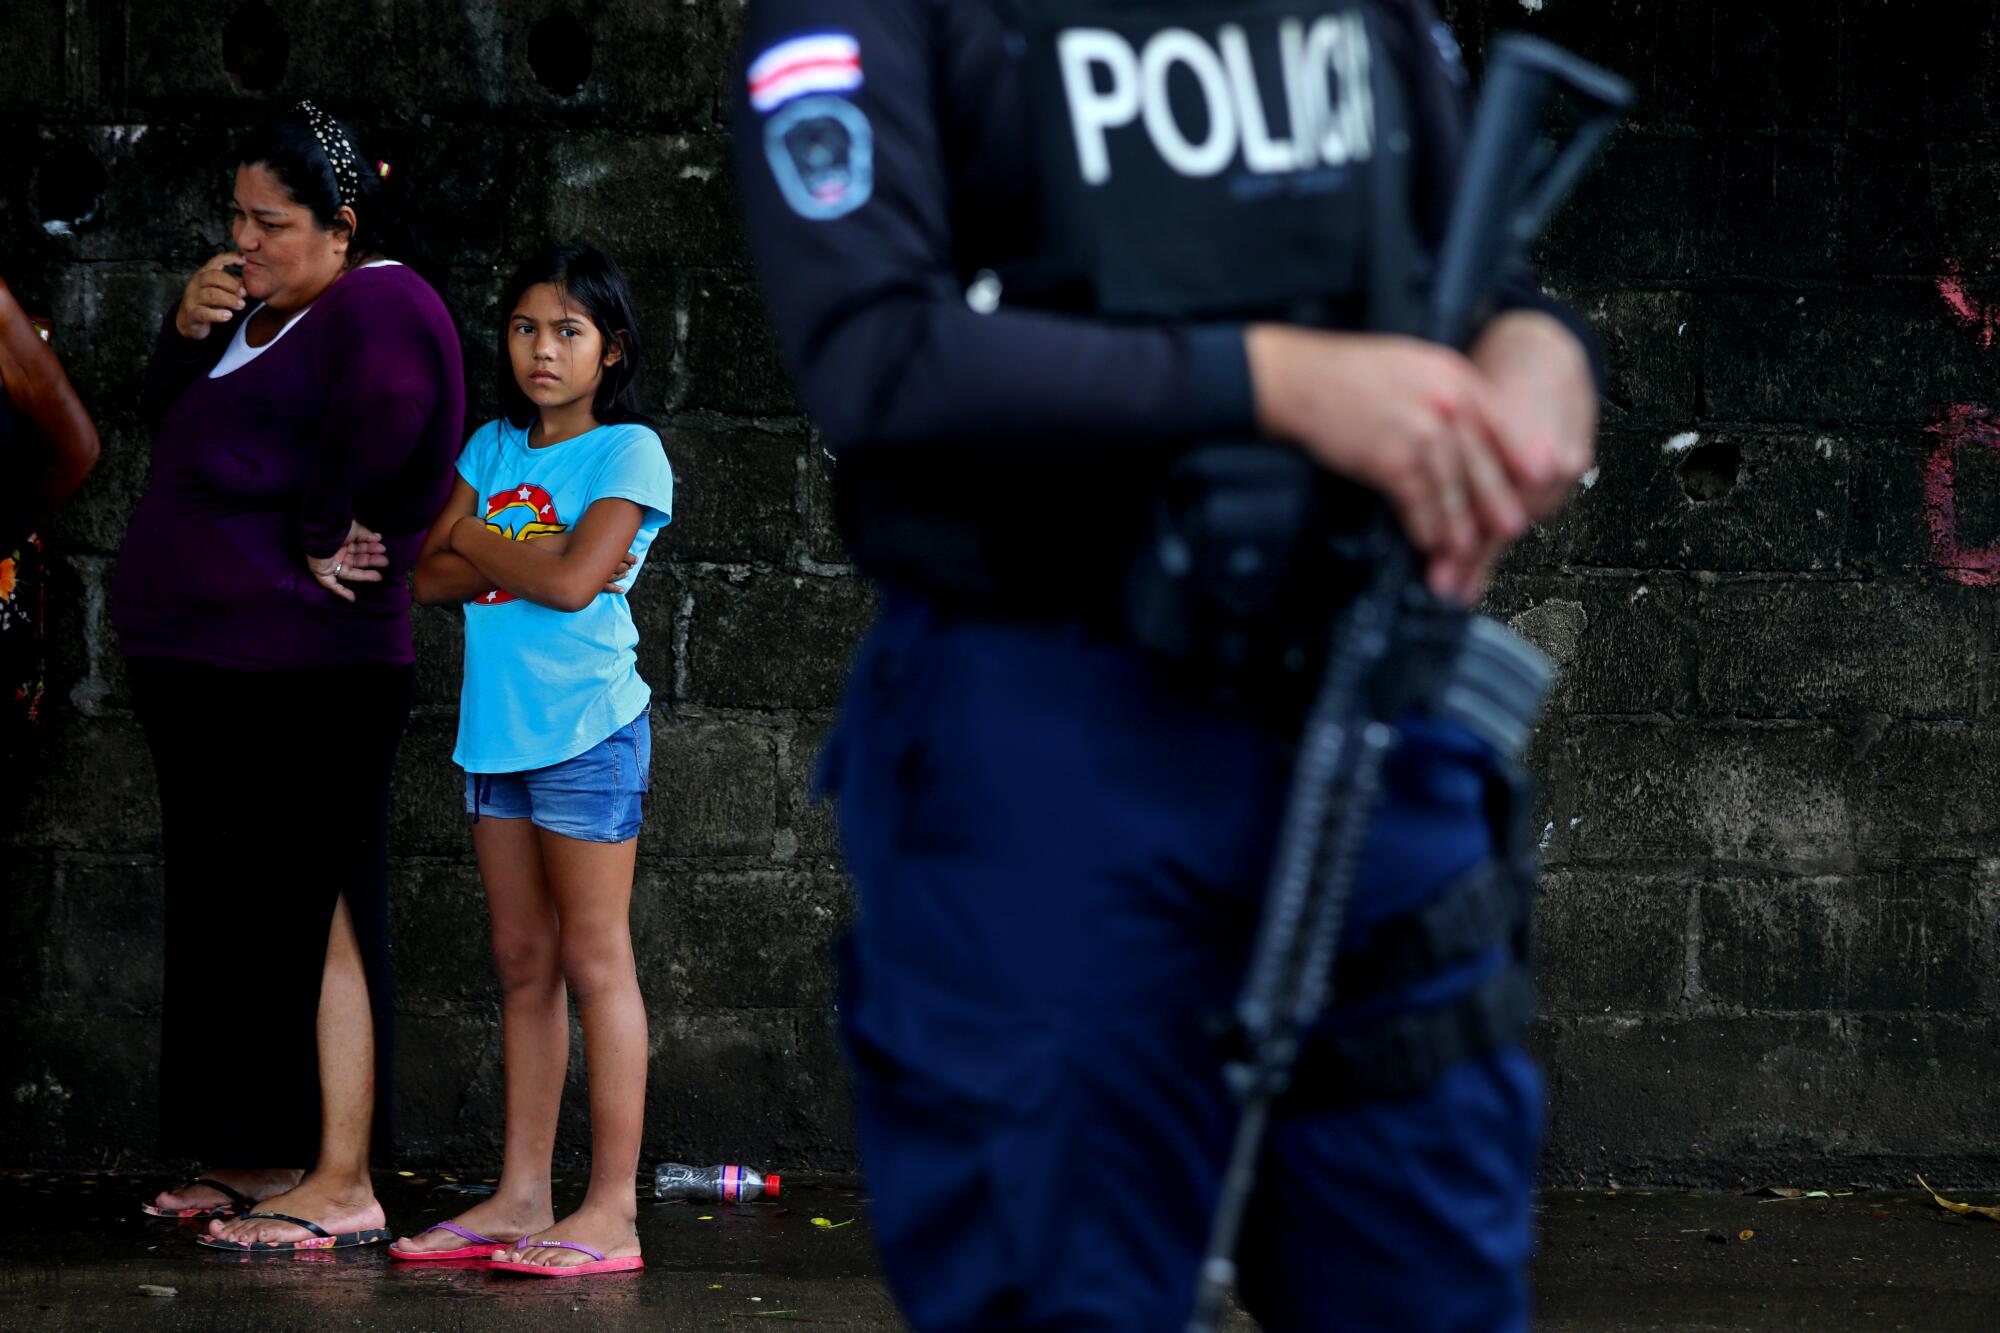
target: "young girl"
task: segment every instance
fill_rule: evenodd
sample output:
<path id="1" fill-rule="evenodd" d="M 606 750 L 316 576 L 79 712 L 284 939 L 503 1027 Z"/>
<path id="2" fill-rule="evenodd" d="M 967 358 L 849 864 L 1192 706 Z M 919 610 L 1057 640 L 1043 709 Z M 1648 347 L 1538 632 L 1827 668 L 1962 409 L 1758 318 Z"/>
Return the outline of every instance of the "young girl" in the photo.
<path id="1" fill-rule="evenodd" d="M 493 1197 L 389 1250 L 399 1260 L 493 1259 L 493 1268 L 555 1278 L 642 1268 L 634 1220 L 648 1041 L 628 926 L 636 841 L 650 764 L 649 689 L 636 670 L 637 632 L 619 581 L 636 578 L 657 531 L 669 521 L 674 486 L 660 439 L 636 409 L 640 343 L 629 286 L 615 263 L 594 248 L 577 245 L 553 249 L 525 263 L 506 287 L 499 362 L 502 417 L 474 433 L 458 463 L 459 480 L 413 571 L 418 602 L 465 604 L 465 654 L 456 762 L 466 770 L 466 805 L 491 916 L 494 955 L 503 997 L 506 1105 L 505 1167 Z M 581 1208 L 555 1223 L 550 1190 L 551 1159 L 569 1049 L 566 986 L 578 1002 L 585 1042 L 593 1136 L 592 1176 Z"/>

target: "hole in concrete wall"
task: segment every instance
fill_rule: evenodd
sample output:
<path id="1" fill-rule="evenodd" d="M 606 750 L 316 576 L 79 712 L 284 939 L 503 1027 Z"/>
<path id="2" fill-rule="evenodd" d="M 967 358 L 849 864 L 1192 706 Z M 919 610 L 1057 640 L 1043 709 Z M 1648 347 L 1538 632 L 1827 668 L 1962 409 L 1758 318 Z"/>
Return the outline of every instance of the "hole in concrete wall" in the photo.
<path id="1" fill-rule="evenodd" d="M 1697 445 L 1686 454 L 1678 470 L 1679 479 L 1686 495 L 1697 504 L 1716 501 L 1727 495 L 1738 482 L 1741 464 L 1740 448 L 1732 442 L 1718 441 Z"/>
<path id="2" fill-rule="evenodd" d="M 560 97 L 572 96 L 582 89 L 591 72 L 592 38 L 580 21 L 570 13 L 558 12 L 543 19 L 534 26 L 529 37 L 529 62 L 538 82 L 551 93 Z"/>
<path id="3" fill-rule="evenodd" d="M 36 176 L 35 197 L 37 215 L 43 230 L 51 235 L 69 235 L 95 226 L 103 220 L 108 175 L 104 167 L 83 143 L 71 140 L 50 144 L 44 151 Z"/>
<path id="4" fill-rule="evenodd" d="M 289 56 L 289 35 L 273 10 L 257 0 L 238 7 L 223 28 L 223 53 L 224 65 L 236 87 L 250 92 L 266 92 L 278 86 L 286 72 Z"/>

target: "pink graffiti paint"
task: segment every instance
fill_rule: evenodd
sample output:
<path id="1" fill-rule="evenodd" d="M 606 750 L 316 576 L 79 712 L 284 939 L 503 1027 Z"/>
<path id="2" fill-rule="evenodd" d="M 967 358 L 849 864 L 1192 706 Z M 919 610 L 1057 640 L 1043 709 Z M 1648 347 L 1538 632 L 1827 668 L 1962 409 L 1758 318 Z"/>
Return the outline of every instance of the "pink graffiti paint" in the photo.
<path id="1" fill-rule="evenodd" d="M 1966 291 L 1960 275 L 1961 265 L 1957 259 L 1947 259 L 1945 272 L 1936 279 L 1937 290 L 1961 325 L 1978 330 L 1982 348 L 1991 348 L 1995 337 L 1996 323 L 2000 323 L 2000 313 L 1986 308 Z"/>
<path id="2" fill-rule="evenodd" d="M 1971 586 L 1985 587 L 2000 584 L 2000 545 L 1971 548 L 1962 545 L 1957 533 L 1956 470 L 1960 451 L 1976 446 L 2000 456 L 2000 420 L 1985 406 L 1959 403 L 1946 408 L 1943 419 L 1926 428 L 1938 441 L 1927 460 L 1922 481 L 1925 524 L 1930 538 L 1931 562 L 1948 577 Z"/>

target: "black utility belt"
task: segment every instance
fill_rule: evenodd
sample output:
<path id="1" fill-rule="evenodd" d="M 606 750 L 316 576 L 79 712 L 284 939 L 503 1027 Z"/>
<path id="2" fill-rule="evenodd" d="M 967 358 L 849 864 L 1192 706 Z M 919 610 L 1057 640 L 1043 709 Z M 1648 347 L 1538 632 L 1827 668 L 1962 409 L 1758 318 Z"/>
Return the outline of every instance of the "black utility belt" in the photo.
<path id="1" fill-rule="evenodd" d="M 1190 687 L 1240 699 L 1272 717 L 1297 719 L 1309 699 L 1346 610 L 1370 579 L 1388 525 L 1373 494 L 1332 477 L 1291 446 L 1269 441 L 1237 441 L 1198 446 L 1150 473 L 1127 458 L 1093 474 L 1077 463 L 1014 470 L 1046 474 L 1042 481 L 995 486 L 991 471 L 933 459 L 843 463 L 835 488 L 842 528 L 864 574 L 968 613 L 1051 621 L 1076 621 L 1133 644 Z M 1505 626 L 1446 607 L 1413 586 L 1397 621 L 1397 637 L 1378 717 L 1413 709 L 1450 716 L 1510 758 L 1523 751 L 1554 667 Z"/>

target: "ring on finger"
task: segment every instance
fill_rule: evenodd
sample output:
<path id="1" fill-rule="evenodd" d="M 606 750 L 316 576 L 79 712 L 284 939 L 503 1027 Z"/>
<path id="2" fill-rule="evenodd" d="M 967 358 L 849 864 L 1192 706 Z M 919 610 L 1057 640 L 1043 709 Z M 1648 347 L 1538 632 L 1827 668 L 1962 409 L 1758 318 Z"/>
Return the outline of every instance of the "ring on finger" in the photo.
<path id="1" fill-rule="evenodd" d="M 344 569 L 344 562 L 336 562 L 333 568 L 332 573 L 334 577 L 339 577 Z"/>

